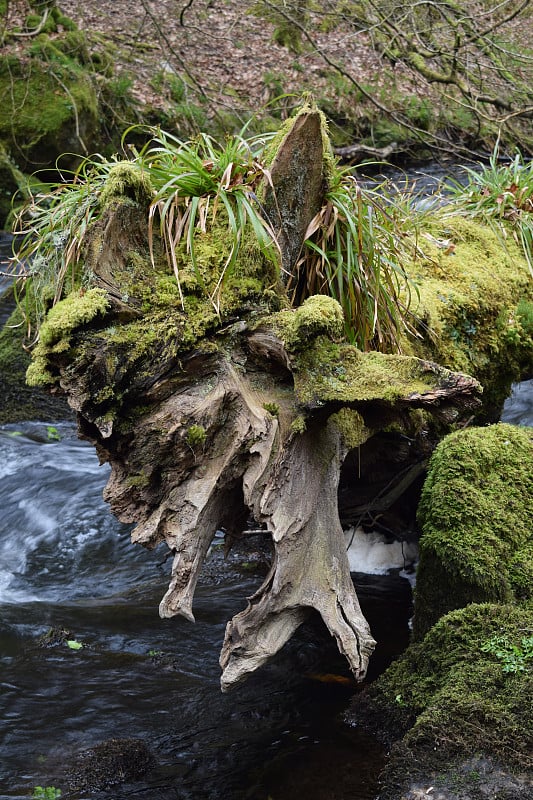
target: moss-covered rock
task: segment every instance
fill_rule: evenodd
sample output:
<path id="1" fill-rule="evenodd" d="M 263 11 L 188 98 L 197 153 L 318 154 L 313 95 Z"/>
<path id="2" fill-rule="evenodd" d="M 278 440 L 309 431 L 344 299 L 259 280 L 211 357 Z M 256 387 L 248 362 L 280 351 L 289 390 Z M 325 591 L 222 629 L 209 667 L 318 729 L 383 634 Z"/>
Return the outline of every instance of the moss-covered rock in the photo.
<path id="1" fill-rule="evenodd" d="M 465 757 L 489 758 L 493 763 L 517 769 L 530 767 L 533 741 L 533 666 L 531 652 L 531 633 L 533 621 L 533 608 L 530 603 L 521 605 L 475 604 L 446 614 L 419 643 L 413 644 L 367 691 L 362 700 L 355 699 L 350 718 L 356 723 L 380 720 L 395 735 L 404 737 L 393 746 L 390 761 L 382 778 L 384 800 L 418 796 L 404 793 L 409 785 L 437 773 L 464 762 Z M 510 653 L 510 663 L 505 660 L 504 652 Z M 464 796 L 480 797 L 485 795 L 473 793 Z"/>
<path id="2" fill-rule="evenodd" d="M 4 141 L 9 151 L 17 153 L 17 159 L 22 169 L 39 166 L 53 167 L 56 160 L 62 153 L 79 153 L 94 147 L 98 125 L 98 106 L 96 86 L 87 71 L 76 61 L 58 50 L 57 53 L 25 53 L 21 56 L 10 55 L 0 63 L 0 139 Z"/>
<path id="3" fill-rule="evenodd" d="M 423 531 L 420 543 L 420 561 L 417 578 L 414 633 L 420 639 L 444 613 L 472 602 L 492 601 L 506 602 L 518 597 L 531 597 L 531 563 L 528 559 L 533 541 L 533 433 L 531 429 L 498 424 L 489 427 L 460 430 L 446 437 L 438 446 L 433 454 L 418 510 L 418 516 Z"/>

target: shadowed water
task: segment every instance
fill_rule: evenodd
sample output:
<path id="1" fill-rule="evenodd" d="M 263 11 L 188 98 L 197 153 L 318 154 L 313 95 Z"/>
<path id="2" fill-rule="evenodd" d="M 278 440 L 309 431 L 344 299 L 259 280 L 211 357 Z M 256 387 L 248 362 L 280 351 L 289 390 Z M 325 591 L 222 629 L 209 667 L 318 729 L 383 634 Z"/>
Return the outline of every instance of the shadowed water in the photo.
<path id="1" fill-rule="evenodd" d="M 0 428 L 0 719 L 0 798 L 26 798 L 37 784 L 66 788 L 65 769 L 79 751 L 112 737 L 141 738 L 155 755 L 156 767 L 140 781 L 99 792 L 97 797 L 204 798 L 235 800 L 242 798 L 347 798 L 365 800 L 373 797 L 384 753 L 372 739 L 346 728 L 337 718 L 354 688 L 332 641 L 317 621 L 305 627 L 276 659 L 235 692 L 225 696 L 220 693 L 218 656 L 227 620 L 245 606 L 245 599 L 260 585 L 262 574 L 250 574 L 240 555 L 224 562 L 220 547 L 213 547 L 198 587 L 195 603 L 196 625 L 181 619 L 160 620 L 156 608 L 166 588 L 170 561 L 162 566 L 164 551 L 149 552 L 129 543 L 128 529 L 113 518 L 101 497 L 108 467 L 99 467 L 93 449 L 78 441 L 72 424 L 28 424 Z M 410 594 L 382 584 L 382 607 L 390 608 L 388 626 L 399 635 L 388 636 L 379 658 L 386 661 L 405 644 Z M 39 639 L 55 628 L 58 643 L 45 647 Z M 325 673 L 336 673 L 343 681 L 330 683 Z M 65 640 L 82 643 L 82 649 L 70 650 Z M 362 586 L 363 599 L 374 592 Z M 383 614 L 372 600 L 377 618 Z"/>

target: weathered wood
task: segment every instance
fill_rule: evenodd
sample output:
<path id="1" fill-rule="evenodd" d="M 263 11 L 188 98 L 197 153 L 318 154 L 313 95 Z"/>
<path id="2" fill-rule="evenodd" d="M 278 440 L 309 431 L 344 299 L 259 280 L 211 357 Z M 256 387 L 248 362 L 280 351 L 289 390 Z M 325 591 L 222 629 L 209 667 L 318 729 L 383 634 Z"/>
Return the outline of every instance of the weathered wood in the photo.
<path id="1" fill-rule="evenodd" d="M 164 541 L 174 556 L 169 586 L 160 604 L 161 617 L 181 616 L 194 621 L 193 596 L 202 564 L 216 528 L 225 527 L 230 537 L 241 530 L 248 515 L 272 535 L 274 555 L 270 573 L 245 610 L 228 623 L 221 658 L 223 689 L 231 688 L 275 654 L 314 608 L 318 611 L 358 681 L 364 677 L 374 643 L 352 584 L 337 496 L 341 471 L 346 455 L 389 427 L 420 437 L 420 409 L 449 421 L 479 403 L 477 381 L 417 358 L 361 352 L 342 340 L 342 308 L 330 298 L 311 298 L 294 311 L 287 310 L 279 277 L 265 274 L 261 310 L 250 307 L 250 297 L 257 298 L 257 271 L 251 293 L 226 323 L 218 319 L 195 285 L 187 298 L 192 320 L 172 292 L 174 277 L 156 267 L 148 253 L 146 218 L 135 191 L 122 201 L 114 197 L 87 244 L 87 261 L 96 292 L 106 290 L 106 309 L 48 350 L 46 368 L 56 378 L 78 415 L 81 435 L 94 443 L 101 460 L 109 462 L 112 472 L 104 495 L 119 520 L 136 523 L 131 540 L 151 548 Z M 271 167 L 272 188 L 268 183 L 263 199 L 280 226 L 284 269 L 292 269 L 307 226 L 323 199 L 325 162 L 330 156 L 318 112 L 304 112 L 283 139 Z M 165 302 L 156 294 L 162 285 Z"/>
<path id="2" fill-rule="evenodd" d="M 360 680 L 365 676 L 369 659 L 375 644 L 366 621 L 362 614 L 350 575 L 343 534 L 338 515 L 336 495 L 341 465 L 346 452 L 339 429 L 332 423 L 311 430 L 293 439 L 276 465 L 262 495 L 248 490 L 248 500 L 256 518 L 265 523 L 272 534 L 275 550 L 273 566 L 262 587 L 250 600 L 247 609 L 238 615 L 228 624 L 220 661 L 223 670 L 222 689 L 230 688 L 260 666 L 287 641 L 312 608 L 318 610 L 328 629 L 337 642 L 340 652 L 344 654 L 356 679 Z"/>
<path id="3" fill-rule="evenodd" d="M 323 124 L 319 110 L 309 110 L 296 118 L 280 144 L 269 170 L 271 181 L 266 183 L 264 207 L 280 244 L 282 257 L 282 269 L 286 276 L 292 274 L 304 240 L 304 236 L 309 224 L 320 208 L 326 185 L 324 157 Z"/>

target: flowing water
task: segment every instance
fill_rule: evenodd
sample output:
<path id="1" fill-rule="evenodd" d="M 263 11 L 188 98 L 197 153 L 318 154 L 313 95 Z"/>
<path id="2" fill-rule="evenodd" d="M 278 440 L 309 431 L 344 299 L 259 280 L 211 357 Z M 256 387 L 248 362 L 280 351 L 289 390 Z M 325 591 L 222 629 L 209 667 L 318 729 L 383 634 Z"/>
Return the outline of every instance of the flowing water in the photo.
<path id="1" fill-rule="evenodd" d="M 99 466 L 93 449 L 78 440 L 72 423 L 28 423 L 0 428 L 0 715 L 1 719 L 0 798 L 26 798 L 36 784 L 60 786 L 65 767 L 79 751 L 113 737 L 142 739 L 155 755 L 156 767 L 138 782 L 100 792 L 97 797 L 254 799 L 343 798 L 372 799 L 384 753 L 373 739 L 345 727 L 337 717 L 354 689 L 332 641 L 316 620 L 304 628 L 277 657 L 233 694 L 220 694 L 218 656 L 227 619 L 240 610 L 262 579 L 239 554 L 225 561 L 215 542 L 198 586 L 195 603 L 196 625 L 180 619 L 160 620 L 156 609 L 167 584 L 169 566 L 160 550 L 150 552 L 129 543 L 128 528 L 114 520 L 100 496 L 109 468 Z M 376 634 L 384 642 L 373 665 L 374 672 L 405 646 L 410 603 L 409 583 L 397 577 L 365 580 L 361 575 L 361 599 Z M 82 643 L 81 649 L 70 649 L 66 641 Z M 331 682 L 326 673 L 334 673 L 342 680 Z M 41 641 L 53 628 L 54 638 Z"/>

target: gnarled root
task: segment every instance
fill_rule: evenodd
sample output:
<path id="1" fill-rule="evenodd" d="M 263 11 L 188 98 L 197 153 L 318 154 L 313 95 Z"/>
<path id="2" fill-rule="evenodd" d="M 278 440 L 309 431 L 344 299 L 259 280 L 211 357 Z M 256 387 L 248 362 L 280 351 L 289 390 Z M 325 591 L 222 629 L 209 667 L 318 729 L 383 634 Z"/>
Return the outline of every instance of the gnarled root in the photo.
<path id="1" fill-rule="evenodd" d="M 264 663 L 284 645 L 312 608 L 318 611 L 358 680 L 364 678 L 375 643 L 360 607 L 350 575 L 343 534 L 337 511 L 337 491 L 340 469 L 345 453 L 339 432 L 335 425 L 329 423 L 295 438 L 281 458 L 262 494 L 247 498 L 259 519 L 267 524 L 272 533 L 275 549 L 274 565 L 263 585 L 249 601 L 247 609 L 236 616 L 228 623 L 220 660 L 223 671 L 221 682 L 223 690 L 231 688 Z"/>

